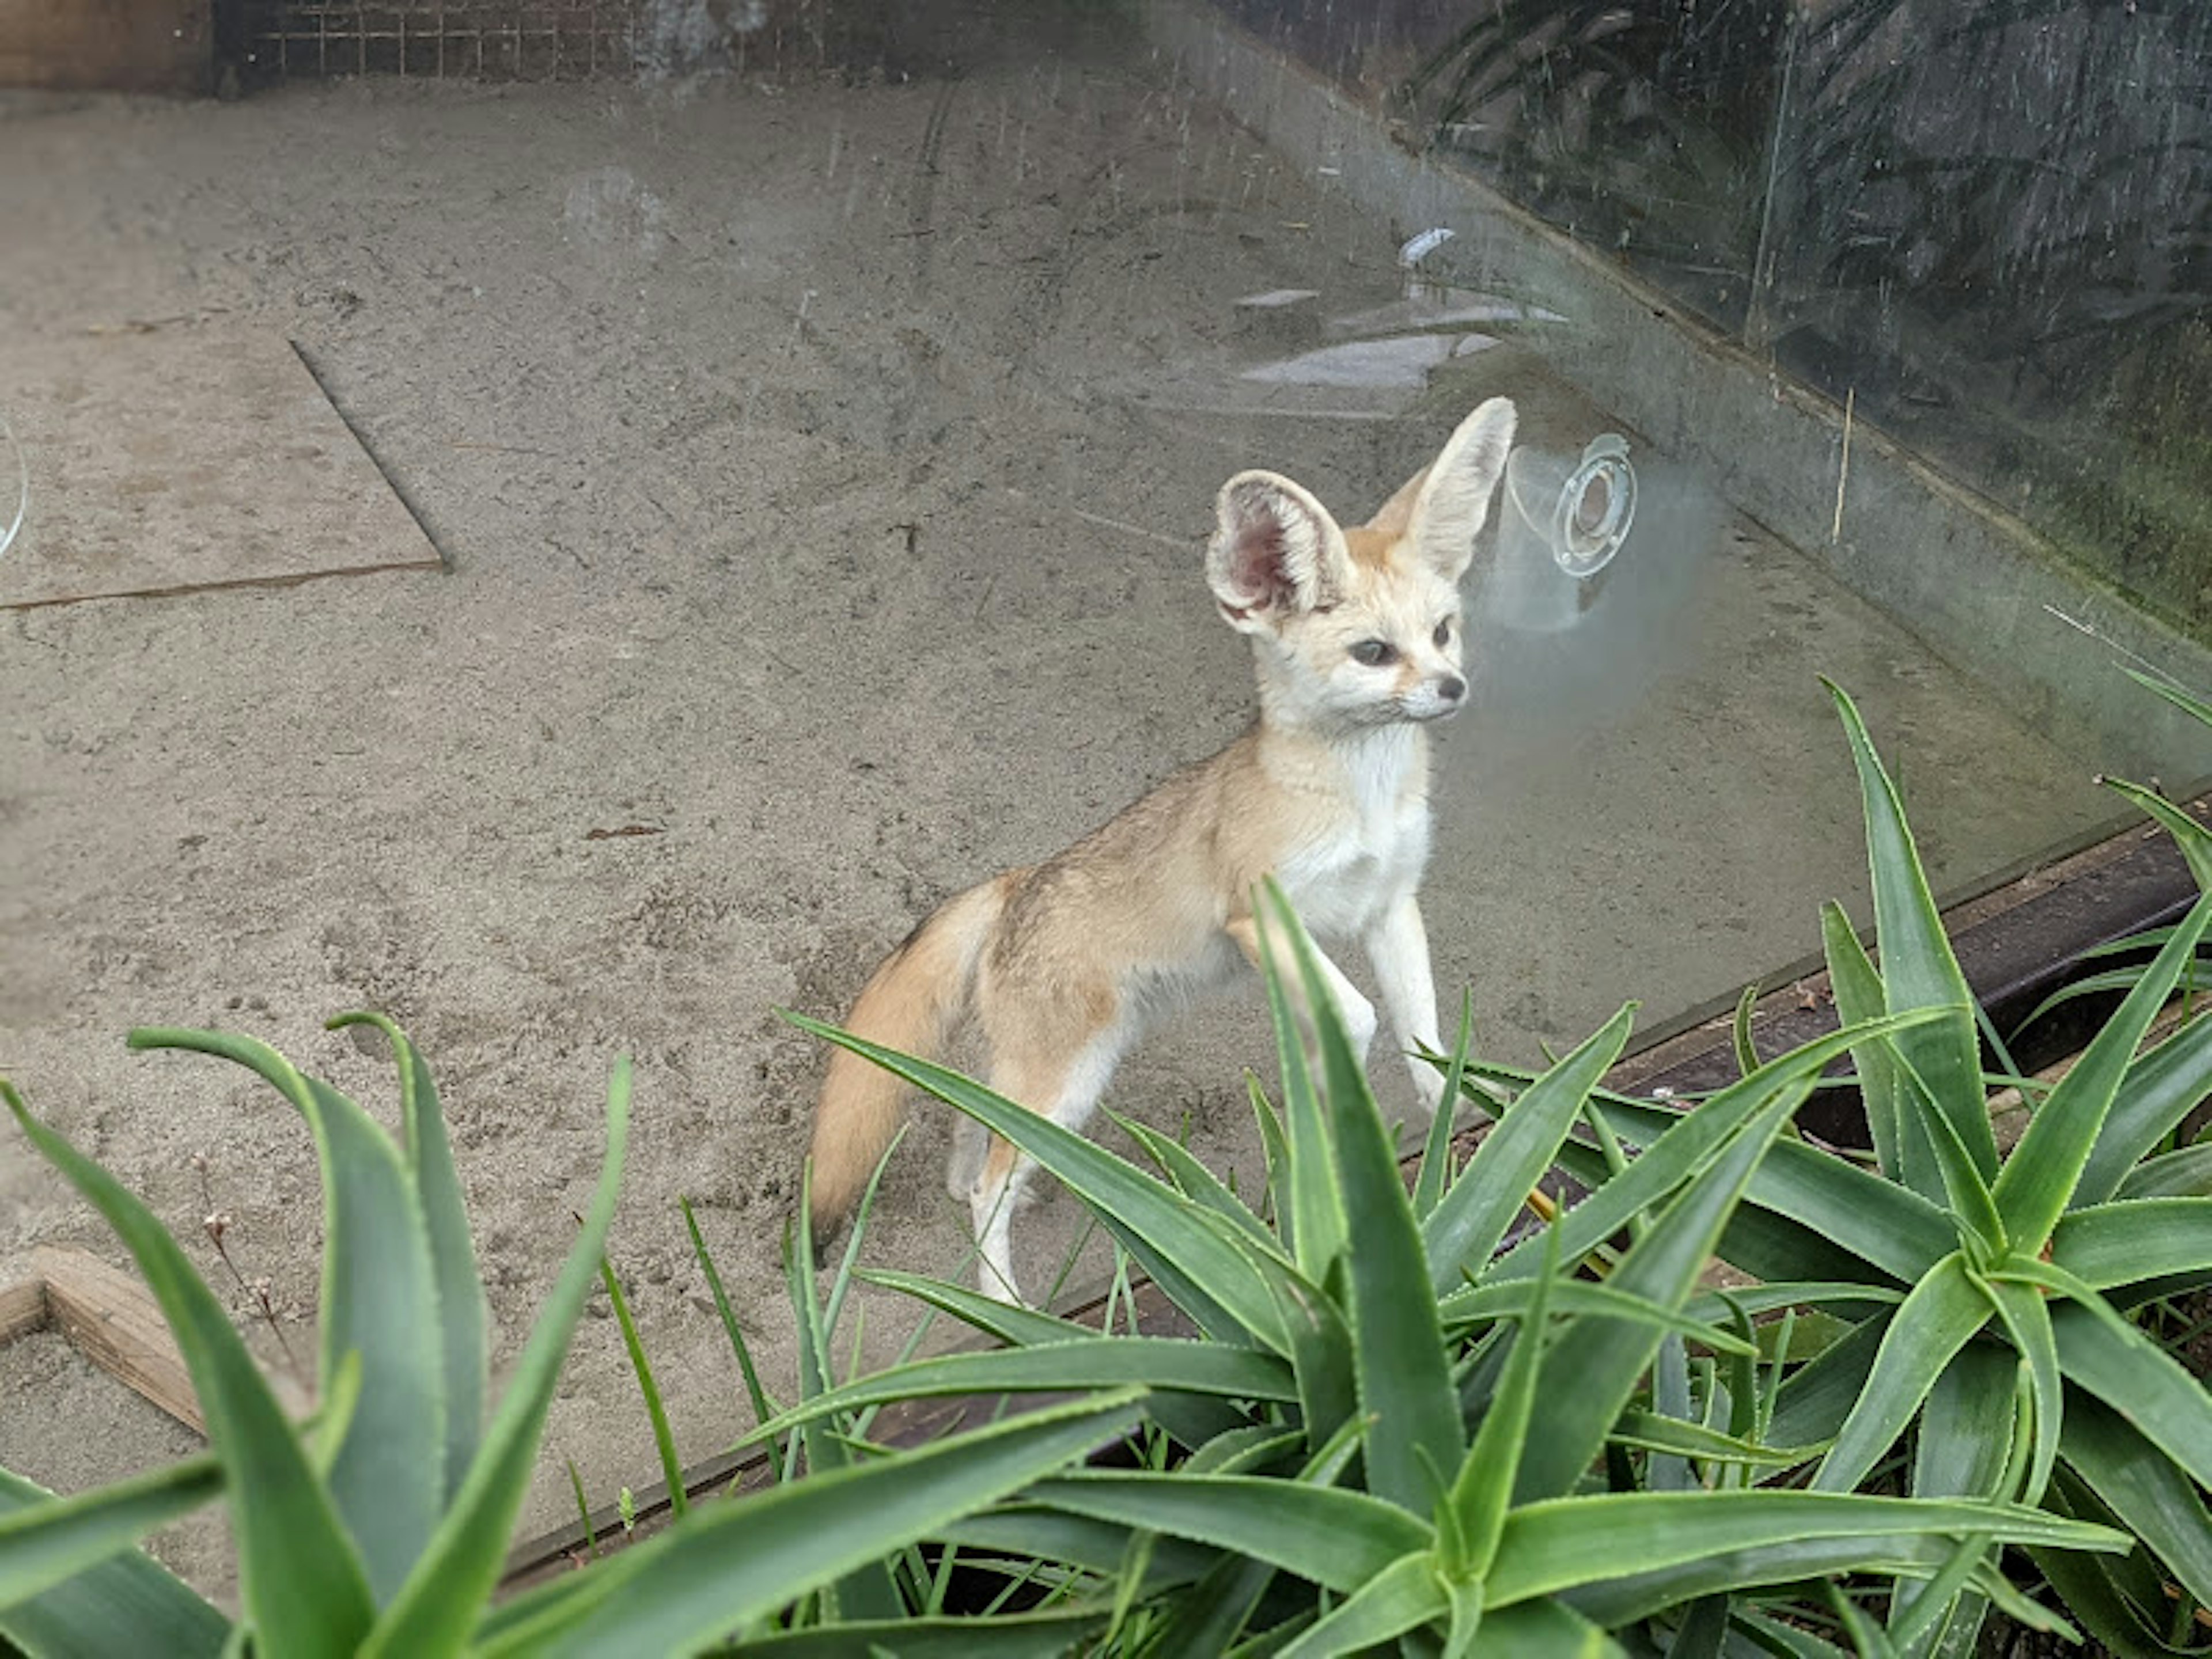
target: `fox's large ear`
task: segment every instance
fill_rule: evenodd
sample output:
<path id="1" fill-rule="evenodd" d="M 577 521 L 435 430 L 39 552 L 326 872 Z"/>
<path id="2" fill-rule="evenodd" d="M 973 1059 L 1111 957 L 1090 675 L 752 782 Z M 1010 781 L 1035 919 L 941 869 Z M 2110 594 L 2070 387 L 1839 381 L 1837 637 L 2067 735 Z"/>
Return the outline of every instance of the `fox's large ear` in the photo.
<path id="1" fill-rule="evenodd" d="M 1516 428 L 1516 413 L 1511 401 L 1498 397 L 1486 401 L 1460 424 L 1430 467 L 1402 487 L 1376 515 L 1372 526 L 1400 535 L 1416 557 L 1443 578 L 1456 583 L 1472 559 L 1475 538 L 1486 521 L 1489 502 L 1505 467 Z"/>
<path id="2" fill-rule="evenodd" d="M 1230 479 L 1217 501 L 1218 523 L 1206 556 L 1208 580 L 1225 619 L 1242 632 L 1271 629 L 1285 617 L 1334 603 L 1347 586 L 1351 560 L 1340 528 L 1314 495 L 1287 478 L 1264 471 L 1247 471 Z"/>

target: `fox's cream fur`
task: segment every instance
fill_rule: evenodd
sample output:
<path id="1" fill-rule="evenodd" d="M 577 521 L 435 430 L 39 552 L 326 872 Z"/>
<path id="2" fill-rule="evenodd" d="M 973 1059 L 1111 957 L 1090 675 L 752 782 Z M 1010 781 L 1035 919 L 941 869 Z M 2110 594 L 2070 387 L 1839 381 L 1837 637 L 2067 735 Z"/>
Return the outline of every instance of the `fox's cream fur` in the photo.
<path id="1" fill-rule="evenodd" d="M 1007 871 L 943 904 L 876 970 L 849 1015 L 848 1028 L 872 1041 L 925 1056 L 941 1053 L 957 1018 L 972 1012 L 988 1048 L 988 1080 L 1000 1093 L 1079 1129 L 1149 1014 L 1261 957 L 1254 888 L 1272 873 L 1315 936 L 1362 942 L 1399 1041 L 1437 1048 L 1435 989 L 1416 890 L 1429 848 L 1427 722 L 1455 714 L 1466 699 L 1457 585 L 1468 566 L 1514 434 L 1514 406 L 1492 398 L 1463 421 L 1431 465 L 1399 489 L 1364 527 L 1343 529 L 1316 497 L 1289 479 L 1264 471 L 1239 473 L 1220 492 L 1206 573 L 1224 618 L 1253 640 L 1260 704 L 1255 724 L 1218 755 L 1176 773 L 1100 829 L 1043 864 Z M 814 1224 L 825 1239 L 847 1218 L 895 1131 L 905 1091 L 897 1079 L 842 1049 L 833 1052 L 817 1109 L 812 1144 Z M 1017 1297 L 1007 1230 L 1030 1162 L 994 1138 L 969 1195 L 982 1248 L 982 1288 L 1008 1300 Z M 1374 1006 L 1324 957 L 1328 981 L 1363 1055 L 1377 1024 Z M 1413 1075 L 1431 1109 L 1440 1088 L 1435 1071 L 1415 1058 Z"/>

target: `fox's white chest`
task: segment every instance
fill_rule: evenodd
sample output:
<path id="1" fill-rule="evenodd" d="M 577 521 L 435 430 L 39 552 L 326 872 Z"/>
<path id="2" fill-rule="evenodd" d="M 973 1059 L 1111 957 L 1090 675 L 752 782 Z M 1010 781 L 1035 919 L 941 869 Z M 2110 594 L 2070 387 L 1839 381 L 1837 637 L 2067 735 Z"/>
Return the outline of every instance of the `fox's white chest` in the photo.
<path id="1" fill-rule="evenodd" d="M 1319 832 L 1290 851 L 1279 866 L 1277 877 L 1308 929 L 1323 935 L 1357 935 L 1365 932 L 1390 904 L 1417 888 L 1430 848 L 1430 816 L 1425 797 L 1425 756 L 1415 744 L 1375 758 L 1389 763 L 1351 769 L 1352 789 L 1342 810 Z"/>

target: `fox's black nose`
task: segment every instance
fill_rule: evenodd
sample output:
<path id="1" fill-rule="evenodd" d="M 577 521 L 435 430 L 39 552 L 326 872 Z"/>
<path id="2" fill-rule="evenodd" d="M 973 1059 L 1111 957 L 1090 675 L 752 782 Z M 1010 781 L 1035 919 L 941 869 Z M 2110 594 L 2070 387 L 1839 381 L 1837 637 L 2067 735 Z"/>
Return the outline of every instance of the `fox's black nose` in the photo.
<path id="1" fill-rule="evenodd" d="M 1457 676 L 1447 676 L 1437 687 L 1439 696 L 1446 702 L 1455 703 L 1462 700 L 1466 694 L 1468 689 L 1465 681 Z"/>

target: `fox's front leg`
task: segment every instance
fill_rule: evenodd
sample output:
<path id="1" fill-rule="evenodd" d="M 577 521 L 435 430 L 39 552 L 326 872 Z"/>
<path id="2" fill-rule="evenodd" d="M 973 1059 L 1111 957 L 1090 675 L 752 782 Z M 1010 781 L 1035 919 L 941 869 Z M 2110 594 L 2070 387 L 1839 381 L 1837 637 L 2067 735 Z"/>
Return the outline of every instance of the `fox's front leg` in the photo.
<path id="1" fill-rule="evenodd" d="M 1415 895 L 1410 890 L 1389 904 L 1364 939 L 1394 1032 L 1407 1053 L 1415 1086 L 1425 1105 L 1433 1114 L 1441 1101 L 1443 1078 L 1419 1055 L 1420 1048 L 1441 1053 L 1432 969 L 1425 933 Z"/>
<path id="2" fill-rule="evenodd" d="M 1313 951 L 1340 1014 L 1347 1035 L 1363 1069 L 1378 1022 L 1374 1006 L 1316 945 Z M 1267 935 L 1273 945 L 1272 963 L 1297 1019 L 1309 1055 L 1316 1059 L 1315 1024 L 1295 954 L 1276 929 Z M 1225 929 L 1254 968 L 1263 967 L 1263 946 L 1256 919 L 1249 916 L 1230 921 Z"/>

